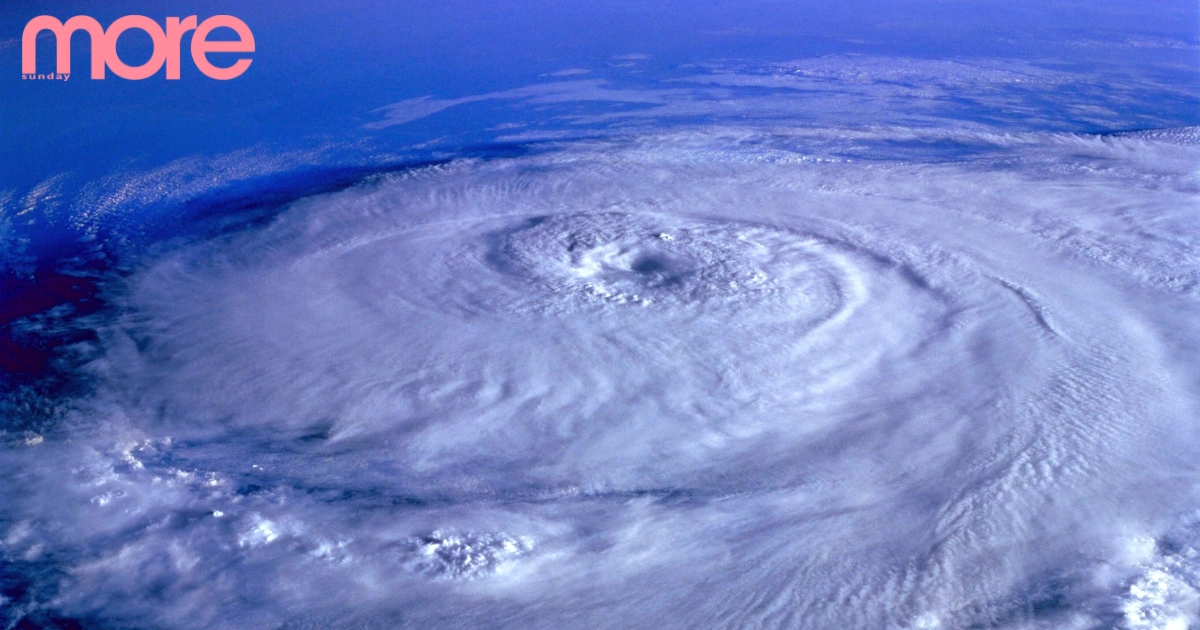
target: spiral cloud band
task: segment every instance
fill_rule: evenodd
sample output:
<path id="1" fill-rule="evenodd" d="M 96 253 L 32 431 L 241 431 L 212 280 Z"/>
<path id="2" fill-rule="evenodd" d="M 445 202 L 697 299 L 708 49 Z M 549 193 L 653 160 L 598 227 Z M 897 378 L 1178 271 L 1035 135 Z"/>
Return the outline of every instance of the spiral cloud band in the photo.
<path id="1" fill-rule="evenodd" d="M 915 131 L 750 130 L 716 128 L 571 144 L 521 158 L 458 161 L 390 176 L 294 203 L 266 226 L 166 248 L 110 291 L 118 313 L 95 317 L 98 340 L 86 369 L 95 391 L 75 403 L 70 439 L 31 443 L 6 465 L 24 467 L 26 485 L 2 491 L 17 518 L 4 544 L 32 566 L 54 557 L 57 610 L 153 627 L 370 628 L 487 627 L 524 628 L 1184 628 L 1197 612 L 1198 307 L 1197 150 L 1193 132 L 1106 136 Z"/>

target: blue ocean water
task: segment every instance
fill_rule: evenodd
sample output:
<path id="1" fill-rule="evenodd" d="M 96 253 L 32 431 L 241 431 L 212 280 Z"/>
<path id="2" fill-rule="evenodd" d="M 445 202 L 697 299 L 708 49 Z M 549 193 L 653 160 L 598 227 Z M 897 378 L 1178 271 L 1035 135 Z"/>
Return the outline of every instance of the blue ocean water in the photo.
<path id="1" fill-rule="evenodd" d="M 10 628 L 357 627 L 825 627 L 1197 628 L 1197 246 L 1200 8 L 1191 2 L 505 2 L 127 2 L 6 2 L 0 12 L 0 241 L 0 619 Z M 227 15 L 243 19 L 257 40 L 250 70 L 231 82 L 207 79 L 184 57 L 181 80 L 90 80 L 85 36 L 74 37 L 70 81 L 22 81 L 20 32 L 32 17 Z M 150 41 L 131 31 L 117 45 L 128 64 L 150 57 Z M 39 69 L 53 66 L 53 45 L 39 41 Z"/>

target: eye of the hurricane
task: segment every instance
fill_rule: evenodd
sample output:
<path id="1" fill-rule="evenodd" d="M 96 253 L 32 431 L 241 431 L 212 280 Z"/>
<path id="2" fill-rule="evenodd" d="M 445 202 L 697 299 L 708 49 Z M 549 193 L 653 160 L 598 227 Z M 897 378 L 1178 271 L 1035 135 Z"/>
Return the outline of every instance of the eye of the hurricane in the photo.
<path id="1" fill-rule="evenodd" d="M 647 249 L 644 244 L 609 243 L 585 250 L 573 252 L 567 262 L 571 272 L 583 279 L 628 285 L 628 288 L 641 287 L 650 289 L 680 284 L 692 265 L 686 259 L 674 259 L 667 253 Z"/>
<path id="2" fill-rule="evenodd" d="M 652 256 L 647 256 L 637 260 L 630 266 L 631 270 L 643 275 L 661 275 L 669 269 L 668 265 L 666 261 Z"/>
<path id="3" fill-rule="evenodd" d="M 575 214 L 530 219 L 493 233 L 482 266 L 501 277 L 459 287 L 469 292 L 475 287 L 487 286 L 494 290 L 485 298 L 490 306 L 526 312 L 572 311 L 602 308 L 645 307 L 664 314 L 699 313 L 716 314 L 727 309 L 786 312 L 789 319 L 823 319 L 843 306 L 845 269 L 827 245 L 798 232 L 727 221 L 708 221 L 669 216 L 622 214 Z M 513 298 L 505 304 L 490 302 L 502 293 Z M 458 279 L 470 274 L 459 266 L 452 275 Z M 479 305 L 480 299 L 470 299 L 470 304 Z"/>

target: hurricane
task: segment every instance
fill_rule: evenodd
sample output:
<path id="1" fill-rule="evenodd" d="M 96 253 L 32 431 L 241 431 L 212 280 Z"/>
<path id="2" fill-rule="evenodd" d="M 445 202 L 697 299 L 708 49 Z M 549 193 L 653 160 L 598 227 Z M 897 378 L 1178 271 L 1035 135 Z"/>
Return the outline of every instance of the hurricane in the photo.
<path id="1" fill-rule="evenodd" d="M 1200 620 L 1200 144 L 1190 108 L 1196 92 L 1149 73 L 1095 87 L 1087 71 L 1048 62 L 831 55 L 767 64 L 732 57 L 676 66 L 649 80 L 653 55 L 629 53 L 569 64 L 516 87 L 419 93 L 354 110 L 354 134 L 392 140 L 288 140 L 170 158 L 132 158 L 98 174 L 82 166 L 0 191 L 4 374 L 0 384 L 0 622 L 13 629 L 827 628 L 1192 630 Z M 1195 55 L 1194 44 L 1128 39 L 1121 49 Z M 271 34 L 249 15 L 261 42 L 246 82 L 270 70 Z"/>
<path id="2" fill-rule="evenodd" d="M 264 227 L 171 247 L 108 287 L 118 315 L 92 315 L 97 337 L 84 368 L 93 390 L 63 420 L 72 439 L 30 446 L 6 463 L 23 468 L 24 485 L 5 489 L 6 503 L 25 517 L 5 542 L 34 565 L 52 553 L 77 558 L 55 602 L 178 628 L 214 624 L 209 601 L 257 601 L 219 614 L 249 628 L 298 610 L 325 622 L 420 628 L 445 623 L 502 627 L 830 627 L 1085 627 L 1125 620 L 1133 627 L 1175 627 L 1196 603 L 1197 518 L 1177 503 L 1195 489 L 1196 333 L 1195 144 L 1185 138 L 967 135 L 953 139 L 970 147 L 971 158 L 837 156 L 832 132 L 736 134 L 717 129 L 583 144 L 519 159 L 459 161 L 407 171 L 295 202 Z M 896 141 L 895 132 L 878 131 L 856 139 L 869 145 Z M 46 496 L 55 496 L 55 528 L 41 526 Z"/>

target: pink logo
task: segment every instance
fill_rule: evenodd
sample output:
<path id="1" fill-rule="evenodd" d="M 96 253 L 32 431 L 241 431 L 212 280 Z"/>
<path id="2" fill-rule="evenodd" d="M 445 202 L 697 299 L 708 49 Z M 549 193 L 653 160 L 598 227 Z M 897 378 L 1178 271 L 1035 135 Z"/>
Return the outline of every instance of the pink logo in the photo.
<path id="1" fill-rule="evenodd" d="M 253 61 L 248 58 L 240 58 L 229 67 L 218 67 L 209 61 L 205 55 L 214 52 L 250 53 L 255 51 L 254 37 L 247 25 L 238 18 L 228 15 L 214 15 L 198 24 L 195 15 L 185 18 L 167 17 L 165 31 L 151 18 L 139 15 L 124 16 L 113 22 L 106 32 L 95 19 L 88 16 L 75 16 L 63 23 L 53 16 L 42 15 L 30 20 L 24 29 L 22 39 L 22 78 L 27 79 L 68 80 L 71 73 L 71 35 L 78 30 L 87 31 L 91 42 L 91 79 L 106 79 L 106 68 L 123 79 L 140 80 L 154 76 L 165 64 L 167 80 L 178 80 L 180 76 L 181 37 L 189 31 L 194 31 L 191 42 L 191 57 L 197 68 L 208 77 L 220 80 L 233 79 L 243 74 Z M 116 44 L 121 34 L 130 29 L 140 29 L 151 37 L 153 49 L 150 59 L 141 66 L 128 66 L 117 55 Z M 36 40 L 40 32 L 47 30 L 55 36 L 57 49 L 57 74 L 36 74 Z M 239 39 L 230 41 L 210 41 L 206 39 L 215 28 L 227 27 L 235 31 Z"/>

